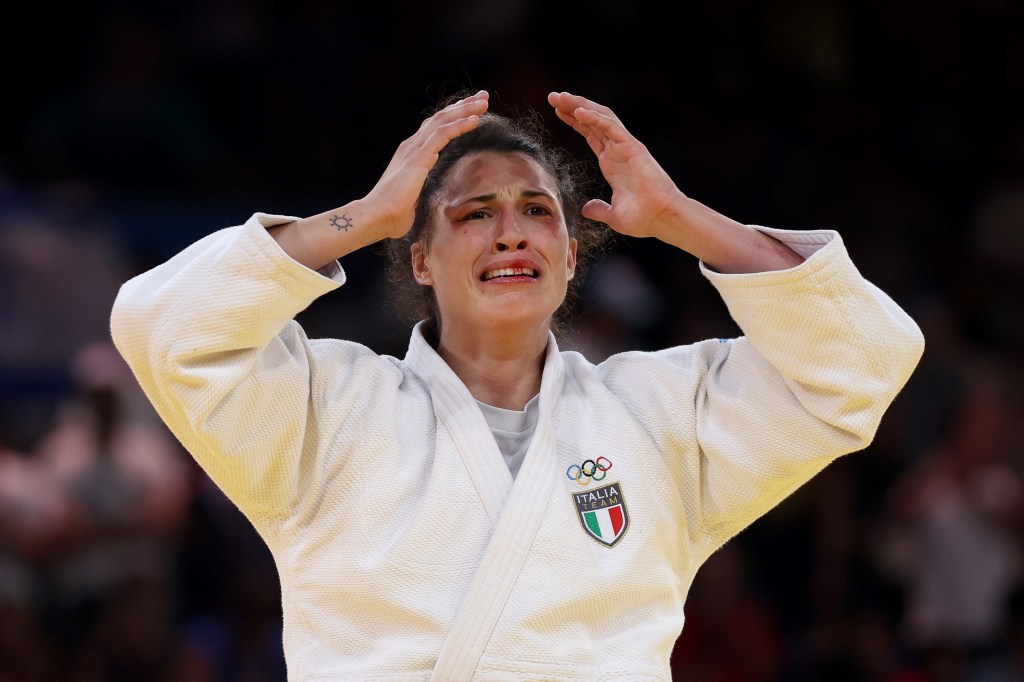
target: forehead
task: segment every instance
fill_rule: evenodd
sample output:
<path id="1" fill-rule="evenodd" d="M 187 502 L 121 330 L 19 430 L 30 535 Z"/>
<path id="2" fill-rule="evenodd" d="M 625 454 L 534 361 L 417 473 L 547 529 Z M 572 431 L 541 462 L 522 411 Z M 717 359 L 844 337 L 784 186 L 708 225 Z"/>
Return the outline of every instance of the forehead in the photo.
<path id="1" fill-rule="evenodd" d="M 537 161 L 524 153 L 516 152 L 507 153 L 487 151 L 471 154 L 459 160 L 451 170 L 447 179 L 444 192 L 450 200 L 510 192 L 516 194 L 525 189 L 545 191 L 553 197 L 558 197 L 557 183 L 552 175 Z"/>

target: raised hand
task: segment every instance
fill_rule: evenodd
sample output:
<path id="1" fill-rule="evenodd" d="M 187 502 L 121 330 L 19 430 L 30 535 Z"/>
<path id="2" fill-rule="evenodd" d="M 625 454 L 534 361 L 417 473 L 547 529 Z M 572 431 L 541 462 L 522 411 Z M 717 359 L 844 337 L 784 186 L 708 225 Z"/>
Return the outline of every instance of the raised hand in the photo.
<path id="1" fill-rule="evenodd" d="M 616 231 L 627 235 L 641 237 L 657 236 L 670 227 L 667 223 L 673 207 L 686 198 L 643 144 L 631 135 L 611 109 L 583 97 L 564 92 L 549 93 L 548 101 L 554 108 L 557 116 L 583 136 L 596 156 L 602 173 L 612 190 L 611 203 L 600 200 L 591 200 L 582 208 L 585 217 L 605 223 Z"/>
<path id="2" fill-rule="evenodd" d="M 597 158 L 601 171 L 612 190 L 611 203 L 593 199 L 582 208 L 584 216 L 605 223 L 621 234 L 640 237 L 656 237 L 697 257 L 712 269 L 725 273 L 746 273 L 785 269 L 800 264 L 804 259 L 780 241 L 731 219 L 684 195 L 641 142 L 631 135 L 610 108 L 564 91 L 547 96 L 558 117 L 584 136 Z"/>
<path id="3" fill-rule="evenodd" d="M 400 144 L 377 184 L 362 201 L 363 207 L 382 228 L 382 237 L 400 238 L 406 234 L 413 224 L 417 199 L 428 174 L 435 164 L 442 149 L 453 139 L 475 128 L 479 123 L 479 116 L 487 110 L 489 93 L 482 91 L 451 104 L 423 121 L 415 133 Z"/>
<path id="4" fill-rule="evenodd" d="M 370 192 L 363 198 L 313 216 L 271 227 L 269 232 L 287 254 L 311 269 L 318 270 L 349 253 L 385 238 L 400 238 L 408 232 L 414 222 L 416 205 L 421 189 L 441 150 L 453 139 L 476 127 L 488 106 L 488 92 L 481 91 L 448 106 L 424 120 L 416 132 L 400 144 L 383 174 Z"/>

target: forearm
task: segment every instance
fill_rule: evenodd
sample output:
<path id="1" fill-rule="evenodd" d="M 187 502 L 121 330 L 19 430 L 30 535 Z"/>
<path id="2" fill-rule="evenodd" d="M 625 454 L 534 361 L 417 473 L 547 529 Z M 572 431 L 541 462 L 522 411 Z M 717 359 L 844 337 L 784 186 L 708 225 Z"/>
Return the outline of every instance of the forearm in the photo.
<path id="1" fill-rule="evenodd" d="M 665 220 L 659 222 L 659 227 L 655 235 L 663 241 L 694 255 L 708 267 L 723 274 L 744 274 L 782 270 L 797 266 L 805 259 L 783 243 L 764 233 L 733 220 L 684 195 L 680 194 L 666 211 Z"/>
<path id="2" fill-rule="evenodd" d="M 839 235 L 830 231 L 790 231 L 761 229 L 774 233 L 778 240 L 787 242 L 793 249 L 809 256 L 804 264 L 787 271 L 732 275 L 701 269 L 722 296 L 733 319 L 754 351 L 785 378 L 789 391 L 812 414 L 826 424 L 850 436 L 862 447 L 870 440 L 883 412 L 909 377 L 921 356 L 924 341 L 917 323 L 890 297 L 863 277 L 852 262 Z M 733 363 L 736 383 L 743 381 L 742 363 Z"/>
<path id="3" fill-rule="evenodd" d="M 296 261 L 313 270 L 319 270 L 346 255 L 388 237 L 388 220 L 372 209 L 365 200 L 358 200 L 319 214 L 269 228 L 268 231 L 286 254 Z"/>
<path id="4" fill-rule="evenodd" d="M 312 353 L 301 329 L 290 321 L 319 296 L 340 286 L 343 273 L 330 280 L 290 259 L 266 233 L 289 217 L 256 214 L 243 225 L 223 229 L 194 243 L 168 261 L 127 281 L 121 288 L 113 305 L 110 322 L 113 341 L 166 425 L 235 502 L 250 512 L 279 506 L 294 498 L 296 453 L 301 446 L 309 400 Z"/>
<path id="5" fill-rule="evenodd" d="M 419 195 L 427 176 L 443 148 L 453 139 L 475 128 L 488 105 L 488 93 L 480 91 L 442 109 L 424 121 L 416 133 L 402 142 L 378 183 L 364 198 L 329 211 L 270 229 L 270 233 L 289 257 L 313 270 L 318 270 L 349 253 L 388 237 L 401 238 L 412 227 Z"/>

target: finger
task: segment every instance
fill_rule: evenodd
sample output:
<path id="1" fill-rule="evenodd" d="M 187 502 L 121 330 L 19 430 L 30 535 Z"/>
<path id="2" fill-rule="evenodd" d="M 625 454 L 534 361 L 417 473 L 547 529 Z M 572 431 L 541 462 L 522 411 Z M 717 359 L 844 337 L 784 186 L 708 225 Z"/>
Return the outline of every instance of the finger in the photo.
<path id="1" fill-rule="evenodd" d="M 612 219 L 613 211 L 612 206 L 602 200 L 595 199 L 587 202 L 582 208 L 581 213 L 586 218 L 610 225 Z"/>
<path id="2" fill-rule="evenodd" d="M 586 127 L 596 129 L 615 142 L 626 142 L 631 141 L 632 137 L 618 119 L 593 109 L 580 107 L 573 111 L 574 118 Z"/>
<path id="3" fill-rule="evenodd" d="M 569 125 L 586 139 L 590 147 L 595 154 L 600 154 L 604 148 L 604 140 L 598 135 L 594 129 L 584 124 L 573 116 L 556 109 L 555 113 L 561 120 Z"/>
<path id="4" fill-rule="evenodd" d="M 449 105 L 445 108 L 450 108 L 455 107 L 461 104 L 482 99 L 489 99 L 489 93 L 485 90 L 481 90 L 473 94 L 458 100 Z"/>
<path id="5" fill-rule="evenodd" d="M 558 110 L 562 110 L 569 114 L 579 107 L 597 111 L 611 118 L 618 120 L 618 118 L 610 108 L 593 101 L 584 97 L 565 92 L 551 92 L 548 97 L 549 103 Z"/>
<path id="6" fill-rule="evenodd" d="M 443 148 L 452 140 L 478 126 L 480 122 L 480 115 L 472 114 L 441 123 L 437 120 L 432 120 L 429 124 L 425 121 L 423 127 L 415 134 L 401 143 L 389 165 L 397 167 L 410 163 L 418 166 L 425 163 L 428 168 L 433 166 Z"/>
<path id="7" fill-rule="evenodd" d="M 480 117 L 474 114 L 469 116 L 452 121 L 438 126 L 427 138 L 424 145 L 432 154 L 437 155 L 450 141 L 463 134 L 477 127 L 480 122 Z"/>
<path id="8" fill-rule="evenodd" d="M 555 109 L 555 113 L 557 117 L 575 130 L 581 134 L 585 134 L 583 124 L 576 119 L 572 114 L 564 112 L 558 109 Z"/>
<path id="9" fill-rule="evenodd" d="M 426 131 L 465 116 L 483 114 L 489 106 L 489 97 L 485 91 L 481 92 L 462 100 L 457 101 L 438 111 L 421 122 L 419 130 Z"/>
<path id="10" fill-rule="evenodd" d="M 451 104 L 422 121 L 417 131 L 399 146 L 399 155 L 418 154 L 424 149 L 429 156 L 427 163 L 432 166 L 441 149 L 454 138 L 476 127 L 479 123 L 479 116 L 487 111 L 489 104 L 489 93 L 482 89 L 475 94 Z"/>
<path id="11" fill-rule="evenodd" d="M 479 97 L 475 96 L 452 104 L 431 116 L 427 121 L 436 120 L 446 121 L 452 119 L 469 115 L 483 113 L 489 106 L 489 99 L 485 96 Z"/>

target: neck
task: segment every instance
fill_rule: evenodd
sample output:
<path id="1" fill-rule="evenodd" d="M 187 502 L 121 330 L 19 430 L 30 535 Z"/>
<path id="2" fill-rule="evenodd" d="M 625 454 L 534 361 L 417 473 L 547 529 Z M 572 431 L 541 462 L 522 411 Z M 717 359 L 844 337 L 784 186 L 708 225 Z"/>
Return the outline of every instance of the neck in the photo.
<path id="1" fill-rule="evenodd" d="M 463 382 L 475 399 L 493 406 L 513 410 L 524 410 L 527 402 L 539 392 L 544 361 L 548 340 L 548 323 L 528 330 L 506 328 L 466 328 L 444 322 L 437 351 L 448 365 Z"/>

